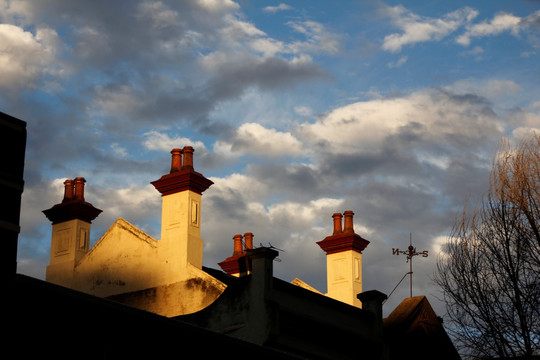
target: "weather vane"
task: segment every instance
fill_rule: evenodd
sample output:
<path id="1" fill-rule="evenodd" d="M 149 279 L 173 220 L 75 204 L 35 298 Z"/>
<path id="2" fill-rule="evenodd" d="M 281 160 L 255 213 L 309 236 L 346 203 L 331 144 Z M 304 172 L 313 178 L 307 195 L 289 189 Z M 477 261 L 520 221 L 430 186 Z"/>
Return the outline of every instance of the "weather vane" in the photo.
<path id="1" fill-rule="evenodd" d="M 413 273 L 412 268 L 412 264 L 413 256 L 422 255 L 422 257 L 428 257 L 428 252 L 429 251 L 425 250 L 421 252 L 417 252 L 415 247 L 413 247 L 412 242 L 412 232 L 410 235 L 410 244 L 408 248 L 408 250 L 402 251 L 401 251 L 397 248 L 392 248 L 393 255 L 398 255 L 403 254 L 407 255 L 406 259 L 410 266 L 410 270 L 409 273 L 406 273 L 404 277 L 408 274 L 409 275 L 410 275 L 410 297 L 412 297 L 412 275 Z"/>

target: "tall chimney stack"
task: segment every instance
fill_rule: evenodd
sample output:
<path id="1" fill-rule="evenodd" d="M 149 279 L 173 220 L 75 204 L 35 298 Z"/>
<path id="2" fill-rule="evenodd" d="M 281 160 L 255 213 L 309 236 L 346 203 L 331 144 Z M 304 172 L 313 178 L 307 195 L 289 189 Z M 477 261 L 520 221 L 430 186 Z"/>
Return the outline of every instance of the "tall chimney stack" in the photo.
<path id="1" fill-rule="evenodd" d="M 46 280 L 67 287 L 72 287 L 73 283 L 74 269 L 77 263 L 89 250 L 89 241 L 90 237 L 91 223 L 102 211 L 96 208 L 91 204 L 85 201 L 84 196 L 84 186 L 86 180 L 82 177 L 77 177 L 73 180 L 68 179 L 64 181 L 64 196 L 62 202 L 55 205 L 51 208 L 43 211 L 45 215 L 52 223 L 50 263 L 46 271 Z"/>
<path id="2" fill-rule="evenodd" d="M 175 277 L 179 269 L 183 269 L 190 264 L 202 270 L 203 258 L 203 241 L 200 235 L 201 231 L 201 219 L 202 193 L 214 183 L 193 169 L 193 147 L 186 145 L 183 149 L 177 148 L 171 149 L 171 172 L 150 183 L 162 194 L 161 245 L 160 255 L 163 259 L 171 264 L 171 276 Z M 170 254 L 178 254 L 177 258 Z"/>
<path id="3" fill-rule="evenodd" d="M 341 227 L 342 214 L 338 213 L 333 213 L 333 234 L 318 242 L 317 243 L 327 255 L 327 280 L 328 296 L 354 306 L 361 307 L 362 305 L 357 295 L 362 292 L 362 252 L 369 243 L 369 241 L 364 239 L 354 232 L 353 217 L 353 211 L 348 210 L 343 213 L 344 221 L 343 231 Z"/>

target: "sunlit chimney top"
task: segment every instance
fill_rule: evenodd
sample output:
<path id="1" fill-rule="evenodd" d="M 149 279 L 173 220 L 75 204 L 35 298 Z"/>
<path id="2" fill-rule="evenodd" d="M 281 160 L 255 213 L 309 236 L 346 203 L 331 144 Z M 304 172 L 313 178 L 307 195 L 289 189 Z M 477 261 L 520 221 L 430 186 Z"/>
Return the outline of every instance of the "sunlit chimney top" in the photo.
<path id="1" fill-rule="evenodd" d="M 243 254 L 242 240 L 242 236 L 241 234 L 237 234 L 233 236 L 234 244 L 233 256 L 239 256 Z"/>
<path id="2" fill-rule="evenodd" d="M 175 148 L 171 150 L 172 157 L 170 173 L 173 173 L 181 170 L 182 166 L 182 150 L 178 148 Z"/>
<path id="3" fill-rule="evenodd" d="M 74 219 L 82 220 L 90 223 L 92 221 L 103 211 L 96 208 L 91 204 L 85 201 L 84 188 L 86 180 L 82 177 L 77 177 L 74 179 L 66 179 L 64 182 L 64 194 L 62 202 L 55 205 L 51 208 L 43 211 L 47 218 L 54 224 L 63 222 Z"/>
<path id="4" fill-rule="evenodd" d="M 69 179 L 66 179 L 64 182 L 65 189 L 64 192 L 64 197 L 63 202 L 73 200 L 74 196 L 74 185 L 73 180 Z"/>
<path id="5" fill-rule="evenodd" d="M 370 242 L 354 232 L 353 217 L 355 212 L 348 210 L 343 213 L 335 213 L 332 215 L 333 219 L 333 234 L 325 238 L 325 239 L 316 243 L 328 254 L 336 253 L 349 250 L 353 250 L 361 253 Z M 341 227 L 342 223 L 342 218 L 344 218 L 343 225 L 343 231 Z"/>
<path id="6" fill-rule="evenodd" d="M 77 200 L 84 201 L 84 186 L 86 181 L 85 178 L 81 177 L 77 177 L 74 179 L 75 191 L 74 198 Z"/>
<path id="7" fill-rule="evenodd" d="M 233 236 L 234 243 L 233 248 L 233 254 L 218 264 L 222 269 L 224 271 L 230 275 L 237 276 L 241 276 L 247 274 L 251 269 L 250 263 L 247 254 L 247 250 L 253 250 L 253 239 L 254 235 L 250 232 L 246 232 L 243 237 L 240 233 Z"/>
<path id="8" fill-rule="evenodd" d="M 334 229 L 333 233 L 334 235 L 342 233 L 342 217 L 344 216 L 340 213 L 334 213 L 333 215 L 334 225 Z"/>
<path id="9" fill-rule="evenodd" d="M 194 169 L 193 162 L 193 156 L 194 148 L 190 146 L 185 146 L 182 151 L 184 156 L 182 167 L 182 170 L 186 170 L 189 171 Z"/>
<path id="10" fill-rule="evenodd" d="M 210 187 L 213 183 L 213 182 L 194 170 L 193 159 L 194 148 L 190 146 L 185 146 L 183 149 L 175 148 L 171 150 L 171 168 L 169 173 L 164 175 L 158 180 L 151 182 L 163 196 L 173 194 L 181 191 L 190 190 L 200 194 Z"/>
<path id="11" fill-rule="evenodd" d="M 348 210 L 344 212 L 344 227 L 343 232 L 346 233 L 354 233 L 353 219 L 354 213 L 353 211 Z"/>
<path id="12" fill-rule="evenodd" d="M 244 236 L 245 248 L 246 250 L 250 249 L 253 249 L 253 233 L 249 232 L 245 233 Z"/>

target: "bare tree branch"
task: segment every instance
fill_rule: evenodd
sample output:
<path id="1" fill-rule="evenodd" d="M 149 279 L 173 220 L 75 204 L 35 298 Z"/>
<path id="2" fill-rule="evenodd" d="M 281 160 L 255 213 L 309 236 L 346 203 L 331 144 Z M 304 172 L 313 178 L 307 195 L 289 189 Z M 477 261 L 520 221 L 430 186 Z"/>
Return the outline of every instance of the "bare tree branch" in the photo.
<path id="1" fill-rule="evenodd" d="M 508 141 L 503 142 L 493 161 L 488 193 L 479 207 L 471 211 L 465 206 L 461 216 L 456 219 L 446 247 L 437 260 L 437 272 L 434 280 L 442 288 L 453 335 L 461 354 L 483 358 L 524 356 L 529 357 L 540 353 L 540 135 L 533 134 L 513 148 Z"/>

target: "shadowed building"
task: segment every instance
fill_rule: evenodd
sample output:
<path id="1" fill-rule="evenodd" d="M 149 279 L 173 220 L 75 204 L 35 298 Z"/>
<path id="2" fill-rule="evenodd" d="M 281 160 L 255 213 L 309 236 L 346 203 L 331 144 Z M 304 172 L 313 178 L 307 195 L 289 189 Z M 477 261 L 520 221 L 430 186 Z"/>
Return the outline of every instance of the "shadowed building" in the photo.
<path id="1" fill-rule="evenodd" d="M 17 247 L 20 228 L 19 219 L 20 221 L 21 196 L 23 192 L 24 184 L 23 178 L 26 143 L 26 123 L 18 119 L 4 113 L 0 111 L 0 149 L 2 156 L 2 165 L 0 168 L 0 192 L 2 204 L 0 210 L 0 237 L 3 248 L 0 252 L 1 256 L 0 259 L 2 276 L 13 276 L 16 271 Z"/>

